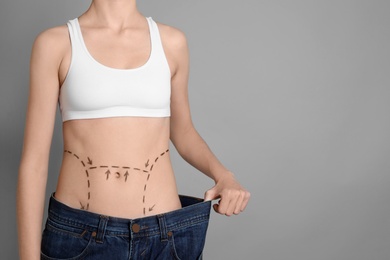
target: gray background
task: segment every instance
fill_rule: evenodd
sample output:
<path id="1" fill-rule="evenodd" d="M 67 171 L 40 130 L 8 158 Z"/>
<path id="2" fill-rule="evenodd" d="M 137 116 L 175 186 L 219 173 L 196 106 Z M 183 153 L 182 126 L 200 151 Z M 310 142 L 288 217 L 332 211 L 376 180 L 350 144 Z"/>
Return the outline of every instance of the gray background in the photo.
<path id="1" fill-rule="evenodd" d="M 340 0 L 323 1 L 283 0 L 264 1 L 256 0 L 237 1 L 227 0 L 199 1 L 167 0 L 163 1 L 139 1 L 138 7 L 145 16 L 151 16 L 157 21 L 177 27 L 186 33 L 189 43 L 191 59 L 190 98 L 193 119 L 198 130 L 221 161 L 234 172 L 240 181 L 253 195 L 247 210 L 238 216 L 226 217 L 213 212 L 204 253 L 206 259 L 323 260 L 335 259 L 374 260 L 390 259 L 390 177 L 389 172 L 390 134 L 390 56 L 389 1 L 368 0 L 364 1 Z M 21 151 L 28 90 L 28 70 L 31 47 L 35 36 L 44 29 L 61 24 L 80 15 L 89 5 L 88 1 L 15 0 L 0 2 L 0 48 L 1 184 L 0 259 L 17 259 L 17 245 L 15 215 L 15 195 L 17 172 Z M 201 197 L 214 183 L 185 162 L 173 152 L 173 160 L 180 192 Z M 53 141 L 47 194 L 54 190 L 62 152 L 61 121 L 58 113 Z"/>

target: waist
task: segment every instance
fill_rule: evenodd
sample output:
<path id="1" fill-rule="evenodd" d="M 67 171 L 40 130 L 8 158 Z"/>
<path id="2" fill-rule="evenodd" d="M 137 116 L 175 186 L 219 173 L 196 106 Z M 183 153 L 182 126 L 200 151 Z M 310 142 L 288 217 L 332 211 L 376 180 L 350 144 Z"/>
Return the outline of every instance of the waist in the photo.
<path id="1" fill-rule="evenodd" d="M 204 221 L 208 221 L 210 215 L 211 201 L 205 201 L 199 198 L 183 195 L 178 195 L 181 204 L 181 208 L 160 214 L 138 218 L 121 218 L 99 214 L 78 209 L 72 208 L 62 203 L 53 196 L 58 196 L 53 193 L 49 202 L 49 212 L 48 216 L 51 221 L 58 224 L 65 223 L 76 228 L 86 229 L 90 231 L 95 231 L 103 221 L 105 225 L 105 234 L 108 235 L 112 234 L 117 235 L 132 235 L 132 237 L 149 236 L 157 234 L 160 232 L 162 220 L 164 221 L 164 226 L 168 229 L 177 229 L 184 228 L 189 225 L 193 225 Z"/>
<path id="2" fill-rule="evenodd" d="M 59 200 L 72 207 L 88 211 L 110 215 L 129 218 L 152 215 L 180 208 L 180 204 L 177 195 L 177 189 L 176 182 L 169 156 L 169 149 L 163 149 L 160 153 L 145 160 L 143 162 L 122 164 L 111 161 L 104 162 L 96 160 L 77 152 L 69 150 L 64 150 L 64 158 L 59 177 L 56 194 Z"/>
<path id="3" fill-rule="evenodd" d="M 78 120 L 68 121 L 63 124 L 64 142 L 63 161 L 61 167 L 56 193 L 56 197 L 62 202 L 71 207 L 113 216 L 130 218 L 156 214 L 180 208 L 175 178 L 170 160 L 169 141 L 169 119 L 147 118 L 108 118 L 104 119 Z"/>

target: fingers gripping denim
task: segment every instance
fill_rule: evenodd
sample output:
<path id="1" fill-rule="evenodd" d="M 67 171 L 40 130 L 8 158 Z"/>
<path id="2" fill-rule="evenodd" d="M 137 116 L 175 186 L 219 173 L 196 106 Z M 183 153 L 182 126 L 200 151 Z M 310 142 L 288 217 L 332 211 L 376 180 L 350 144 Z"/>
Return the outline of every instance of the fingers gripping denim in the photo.
<path id="1" fill-rule="evenodd" d="M 48 216 L 42 236 L 41 251 L 41 259 L 57 260 L 70 259 L 74 260 L 85 259 L 125 260 L 130 259 L 158 259 L 193 260 L 202 259 L 202 254 L 205 243 L 207 230 L 210 216 L 211 201 L 203 201 L 203 199 L 182 195 L 178 195 L 183 208 L 176 210 L 151 216 L 134 219 L 116 218 L 69 207 L 55 199 L 53 194 L 50 199 Z"/>

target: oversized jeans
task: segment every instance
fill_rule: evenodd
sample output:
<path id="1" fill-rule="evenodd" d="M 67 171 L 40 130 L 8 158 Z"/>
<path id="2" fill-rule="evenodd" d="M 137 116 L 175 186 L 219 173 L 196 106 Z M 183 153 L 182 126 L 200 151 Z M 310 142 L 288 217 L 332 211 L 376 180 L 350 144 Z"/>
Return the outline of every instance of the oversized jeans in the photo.
<path id="1" fill-rule="evenodd" d="M 178 195 L 183 208 L 156 215 L 133 219 L 118 218 L 94 213 L 79 209 L 72 208 L 60 202 L 52 194 L 49 203 L 48 216 L 42 236 L 41 251 L 41 259 L 95 259 L 113 260 L 144 259 L 172 259 L 193 260 L 202 259 L 202 254 L 206 238 L 206 234 L 210 217 L 211 201 L 205 201 L 199 198 L 183 195 Z"/>

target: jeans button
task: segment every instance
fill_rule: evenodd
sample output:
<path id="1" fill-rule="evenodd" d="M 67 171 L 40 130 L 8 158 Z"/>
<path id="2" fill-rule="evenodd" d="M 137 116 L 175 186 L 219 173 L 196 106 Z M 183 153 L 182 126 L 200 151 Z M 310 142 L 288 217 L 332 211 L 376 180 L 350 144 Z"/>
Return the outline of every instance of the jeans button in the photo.
<path id="1" fill-rule="evenodd" d="M 138 233 L 140 231 L 140 227 L 139 224 L 136 223 L 132 225 L 132 230 L 133 232 Z"/>

